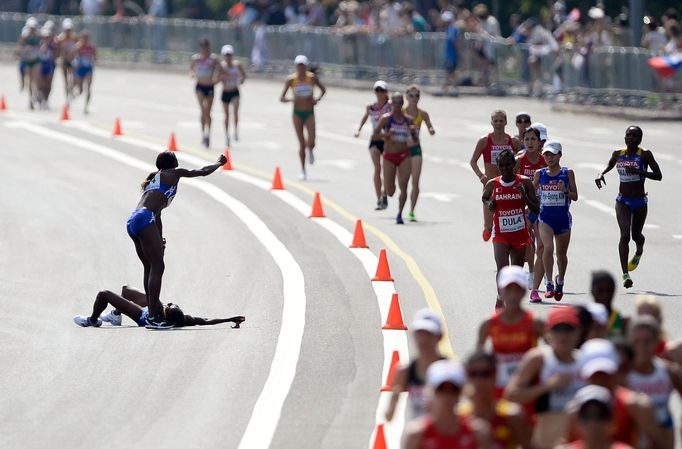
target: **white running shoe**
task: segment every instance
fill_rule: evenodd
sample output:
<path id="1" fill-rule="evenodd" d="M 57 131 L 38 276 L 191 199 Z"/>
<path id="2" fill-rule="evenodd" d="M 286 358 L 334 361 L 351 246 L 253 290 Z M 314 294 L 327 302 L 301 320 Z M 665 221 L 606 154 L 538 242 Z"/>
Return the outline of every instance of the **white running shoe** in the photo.
<path id="1" fill-rule="evenodd" d="M 307 175 L 305 170 L 302 170 L 300 174 L 299 175 L 298 179 L 303 181 L 307 180 Z"/>
<path id="2" fill-rule="evenodd" d="M 314 153 L 312 149 L 310 149 L 309 152 L 309 163 L 310 165 L 314 165 L 315 159 Z"/>
<path id="3" fill-rule="evenodd" d="M 82 327 L 89 327 L 93 326 L 96 327 L 100 327 L 102 324 L 102 320 L 98 318 L 96 322 L 94 324 L 91 322 L 89 317 L 77 315 L 73 319 L 74 323 Z"/>
<path id="4" fill-rule="evenodd" d="M 119 312 L 119 314 L 115 314 L 113 310 L 108 313 L 107 314 L 100 317 L 101 321 L 110 323 L 113 326 L 121 326 L 122 322 L 122 316 Z"/>

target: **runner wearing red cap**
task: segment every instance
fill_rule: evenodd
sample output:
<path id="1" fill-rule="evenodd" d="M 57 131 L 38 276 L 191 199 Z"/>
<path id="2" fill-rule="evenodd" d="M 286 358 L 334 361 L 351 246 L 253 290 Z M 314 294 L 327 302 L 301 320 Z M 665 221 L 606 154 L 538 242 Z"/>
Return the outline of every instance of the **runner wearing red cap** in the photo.
<path id="1" fill-rule="evenodd" d="M 547 324 L 546 345 L 532 349 L 524 355 L 518 368 L 505 388 L 505 398 L 526 405 L 534 405 L 534 410 L 537 420 L 533 436 L 533 447 L 537 449 L 550 449 L 560 442 L 566 432 L 568 423 L 564 409 L 577 390 L 584 384 L 579 375 L 578 354 L 575 348 L 578 341 L 580 324 L 577 311 L 571 307 L 552 308 L 549 314 Z"/>

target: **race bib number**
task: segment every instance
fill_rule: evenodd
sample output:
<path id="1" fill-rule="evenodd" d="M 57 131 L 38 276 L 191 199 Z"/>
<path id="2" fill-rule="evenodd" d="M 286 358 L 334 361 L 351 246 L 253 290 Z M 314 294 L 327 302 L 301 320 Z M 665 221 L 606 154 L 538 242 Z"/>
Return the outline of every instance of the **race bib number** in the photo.
<path id="1" fill-rule="evenodd" d="M 621 182 L 627 183 L 628 182 L 639 182 L 641 179 L 640 175 L 636 174 L 632 174 L 628 173 L 627 169 L 628 165 L 621 165 L 619 164 L 618 168 L 617 168 Z"/>
<path id="2" fill-rule="evenodd" d="M 313 87 L 312 85 L 302 84 L 303 85 L 298 85 L 294 87 L 294 90 L 295 96 L 300 97 L 309 97 L 313 95 Z"/>
<path id="3" fill-rule="evenodd" d="M 523 354 L 519 353 L 514 353 L 510 354 L 497 354 L 497 387 L 505 387 L 509 382 L 519 365 L 522 358 Z"/>
<path id="4" fill-rule="evenodd" d="M 499 156 L 502 151 L 503 150 L 498 150 L 494 149 L 492 150 L 491 151 L 491 164 L 496 165 L 497 165 Z"/>
<path id="5" fill-rule="evenodd" d="M 505 233 L 511 233 L 515 232 L 520 231 L 526 228 L 525 215 L 523 211 L 519 211 L 511 215 L 505 216 L 499 216 L 500 232 Z"/>

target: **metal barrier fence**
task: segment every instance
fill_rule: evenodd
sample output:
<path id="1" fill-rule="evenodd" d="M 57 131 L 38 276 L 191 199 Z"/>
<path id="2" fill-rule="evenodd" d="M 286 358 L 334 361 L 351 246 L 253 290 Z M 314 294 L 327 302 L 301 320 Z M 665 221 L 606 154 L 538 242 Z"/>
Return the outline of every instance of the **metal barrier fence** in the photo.
<path id="1" fill-rule="evenodd" d="M 108 50 L 107 56 L 118 60 L 186 64 L 190 55 L 196 51 L 198 39 L 205 37 L 211 41 L 216 52 L 224 42 L 233 45 L 237 56 L 251 59 L 254 69 L 279 73 L 291 71 L 293 58 L 300 52 L 322 66 L 326 77 L 349 79 L 372 80 L 379 78 L 405 83 L 415 82 L 422 85 L 439 85 L 444 79 L 445 35 L 441 33 L 420 33 L 404 36 L 390 36 L 374 33 L 345 33 L 332 28 L 280 27 L 244 28 L 225 22 L 178 19 L 162 19 L 95 17 L 89 18 L 73 17 L 76 31 L 88 27 L 96 46 Z M 464 33 L 460 39 L 458 73 L 465 83 L 486 86 L 494 93 L 546 94 L 558 90 L 576 96 L 601 97 L 620 94 L 647 98 L 653 92 L 679 91 L 682 79 L 680 74 L 664 84 L 646 64 L 652 55 L 648 50 L 636 48 L 608 47 L 596 48 L 587 56 L 564 50 L 540 56 L 538 66 L 528 62 L 532 49 L 525 45 L 511 45 L 503 40 L 491 40 Z M 16 42 L 28 15 L 15 13 L 0 13 L 0 42 Z M 39 20 L 53 19 L 59 29 L 62 17 L 41 16 Z"/>

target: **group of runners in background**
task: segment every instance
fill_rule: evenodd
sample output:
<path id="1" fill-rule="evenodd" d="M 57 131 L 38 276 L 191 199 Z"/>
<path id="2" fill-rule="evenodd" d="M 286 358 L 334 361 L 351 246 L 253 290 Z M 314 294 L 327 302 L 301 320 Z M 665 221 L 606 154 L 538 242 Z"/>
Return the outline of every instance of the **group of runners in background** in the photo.
<path id="1" fill-rule="evenodd" d="M 67 18 L 62 21 L 60 34 L 56 34 L 56 24 L 49 19 L 40 27 L 38 20 L 29 16 L 21 33 L 15 53 L 19 63 L 20 88 L 28 93 L 29 101 L 29 109 L 37 107 L 47 110 L 55 72 L 60 60 L 67 104 L 81 94 L 85 94 L 84 112 L 88 114 L 90 101 L 94 67 L 97 57 L 96 47 L 90 39 L 89 31 L 85 29 L 76 35 L 73 21 Z"/>
<path id="2" fill-rule="evenodd" d="M 409 423 L 405 429 L 404 449 L 499 449 L 503 448 L 542 449 L 626 449 L 630 448 L 673 449 L 675 442 L 675 426 L 669 403 L 673 392 L 682 392 L 682 342 L 669 342 L 664 331 L 661 307 L 654 296 L 639 296 L 636 301 L 636 316 L 627 319 L 612 305 L 617 286 L 614 278 L 605 271 L 593 272 L 591 285 L 592 301 L 584 305 L 553 307 L 544 320 L 522 306 L 528 277 L 521 267 L 512 265 L 501 269 L 497 280 L 504 306 L 481 324 L 475 349 L 461 363 L 448 360 L 439 352 L 439 342 L 444 337 L 440 317 L 429 309 L 418 311 L 410 328 L 417 353 L 411 361 L 398 369 L 392 383 L 392 396 L 385 413 L 385 420 L 392 421 L 401 394 L 407 390 Z"/>

